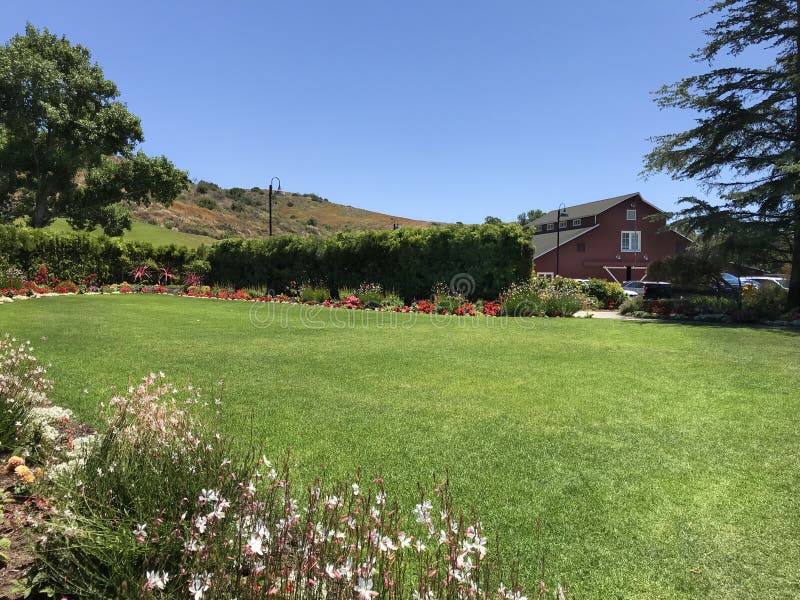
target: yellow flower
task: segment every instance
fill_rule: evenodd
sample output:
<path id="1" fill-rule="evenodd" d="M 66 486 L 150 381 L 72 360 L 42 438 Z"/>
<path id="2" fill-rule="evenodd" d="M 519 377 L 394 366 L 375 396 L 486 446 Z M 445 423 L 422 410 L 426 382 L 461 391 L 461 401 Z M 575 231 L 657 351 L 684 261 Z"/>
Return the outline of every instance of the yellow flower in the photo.
<path id="1" fill-rule="evenodd" d="M 29 484 L 35 482 L 35 474 L 27 466 L 23 465 L 18 465 L 14 470 L 15 475 L 21 479 L 25 484 Z"/>
<path id="2" fill-rule="evenodd" d="M 17 467 L 25 464 L 24 458 L 17 456 L 11 456 L 7 461 L 5 468 L 6 473 L 10 473 L 14 472 Z"/>

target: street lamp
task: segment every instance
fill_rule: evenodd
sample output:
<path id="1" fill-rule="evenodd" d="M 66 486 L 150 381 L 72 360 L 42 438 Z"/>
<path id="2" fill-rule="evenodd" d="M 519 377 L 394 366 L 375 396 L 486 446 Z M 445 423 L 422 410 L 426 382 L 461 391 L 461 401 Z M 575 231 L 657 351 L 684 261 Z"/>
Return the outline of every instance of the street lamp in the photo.
<path id="1" fill-rule="evenodd" d="M 277 192 L 281 192 L 281 183 L 279 177 L 273 177 L 270 182 L 269 187 L 269 235 L 271 238 L 273 234 L 272 221 L 272 215 L 273 193 L 273 183 L 276 179 L 278 183 Z"/>
<path id="2" fill-rule="evenodd" d="M 560 221 L 562 217 L 566 218 L 569 216 L 566 212 L 564 203 L 561 203 L 558 208 L 557 223 L 556 230 L 557 228 L 557 235 L 556 258 L 556 264 L 555 277 L 559 276 L 560 243 Z"/>

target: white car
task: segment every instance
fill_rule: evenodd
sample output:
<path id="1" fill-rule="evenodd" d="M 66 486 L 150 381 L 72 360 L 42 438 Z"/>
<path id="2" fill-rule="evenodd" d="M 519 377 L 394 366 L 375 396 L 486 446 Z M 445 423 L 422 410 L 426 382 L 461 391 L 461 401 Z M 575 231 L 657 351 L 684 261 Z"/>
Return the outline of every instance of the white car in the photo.
<path id="1" fill-rule="evenodd" d="M 643 291 L 645 285 L 643 281 L 625 281 L 622 285 L 623 291 L 627 297 L 635 297 L 640 295 Z"/>
<path id="2" fill-rule="evenodd" d="M 786 279 L 780 276 L 769 275 L 765 276 L 751 276 L 742 279 L 742 285 L 749 284 L 757 288 L 775 285 L 787 291 L 788 287 Z"/>

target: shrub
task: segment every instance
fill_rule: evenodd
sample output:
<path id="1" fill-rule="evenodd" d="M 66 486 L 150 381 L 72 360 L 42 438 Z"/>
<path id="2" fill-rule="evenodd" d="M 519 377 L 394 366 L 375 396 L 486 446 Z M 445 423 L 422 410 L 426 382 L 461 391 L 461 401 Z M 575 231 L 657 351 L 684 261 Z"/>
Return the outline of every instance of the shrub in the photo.
<path id="1" fill-rule="evenodd" d="M 640 312 L 644 310 L 643 305 L 643 299 L 641 295 L 633 297 L 628 298 L 620 305 L 619 312 L 624 315 L 628 315 L 636 312 Z"/>
<path id="2" fill-rule="evenodd" d="M 526 317 L 542 315 L 545 311 L 546 305 L 542 297 L 541 290 L 537 282 L 528 281 L 512 284 L 502 295 L 502 313 L 507 316 Z"/>
<path id="3" fill-rule="evenodd" d="M 0 452 L 7 451 L 26 444 L 36 434 L 32 429 L 31 415 L 33 409 L 46 403 L 45 392 L 51 387 L 45 376 L 46 370 L 36 362 L 30 342 L 20 342 L 6 334 L 0 340 Z"/>
<path id="4" fill-rule="evenodd" d="M 604 308 L 614 308 L 619 306 L 625 302 L 626 296 L 620 284 L 616 282 L 612 282 L 600 279 L 590 279 L 585 288 L 585 293 L 590 297 L 596 299 L 599 305 Z"/>
<path id="5" fill-rule="evenodd" d="M 355 294 L 364 308 L 376 308 L 380 307 L 383 299 L 383 287 L 379 284 L 375 283 L 363 282 L 355 292 Z"/>
<path id="6" fill-rule="evenodd" d="M 742 303 L 744 308 L 752 312 L 757 318 L 764 319 L 776 319 L 787 310 L 787 303 L 788 295 L 786 290 L 776 285 L 763 284 L 757 288 L 749 284 L 744 286 L 742 293 Z"/>
<path id="7" fill-rule="evenodd" d="M 300 290 L 300 299 L 304 302 L 310 302 L 321 303 L 330 299 L 330 293 L 327 287 L 307 285 Z"/>
<path id="8" fill-rule="evenodd" d="M 385 295 L 382 300 L 381 303 L 382 306 L 388 308 L 402 308 L 405 304 L 402 298 L 394 292 L 390 292 Z"/>
<path id="9" fill-rule="evenodd" d="M 204 196 L 196 200 L 196 204 L 201 207 L 211 210 L 216 210 L 218 207 L 217 201 L 210 197 Z"/>

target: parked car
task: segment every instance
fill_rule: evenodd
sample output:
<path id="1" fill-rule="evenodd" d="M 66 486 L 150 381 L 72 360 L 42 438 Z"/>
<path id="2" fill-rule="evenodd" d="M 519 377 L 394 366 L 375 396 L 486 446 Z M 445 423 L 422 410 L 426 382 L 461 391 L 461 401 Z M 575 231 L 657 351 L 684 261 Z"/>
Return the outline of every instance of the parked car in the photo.
<path id="1" fill-rule="evenodd" d="M 651 282 L 645 281 L 640 295 L 646 299 L 672 298 L 673 294 L 672 285 L 668 282 Z"/>
<path id="2" fill-rule="evenodd" d="M 622 283 L 623 291 L 627 297 L 635 297 L 641 294 L 644 286 L 644 281 L 626 281 Z"/>
<path id="3" fill-rule="evenodd" d="M 785 290 L 788 290 L 786 279 L 780 276 L 766 275 L 768 276 L 752 276 L 742 279 L 742 285 L 749 284 L 757 288 L 764 287 L 777 286 Z"/>
<path id="4" fill-rule="evenodd" d="M 745 278 L 744 277 L 740 278 L 730 273 L 725 272 L 720 274 L 725 283 L 731 287 L 737 290 L 746 282 L 744 282 Z"/>

